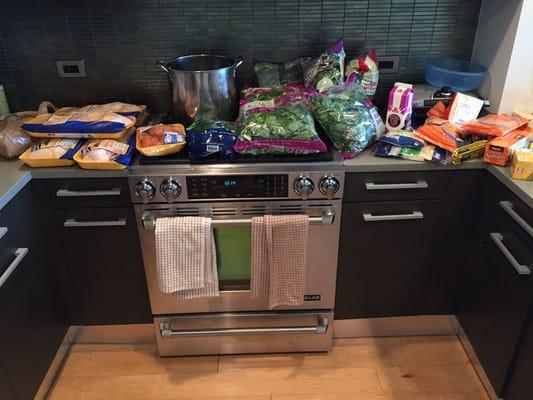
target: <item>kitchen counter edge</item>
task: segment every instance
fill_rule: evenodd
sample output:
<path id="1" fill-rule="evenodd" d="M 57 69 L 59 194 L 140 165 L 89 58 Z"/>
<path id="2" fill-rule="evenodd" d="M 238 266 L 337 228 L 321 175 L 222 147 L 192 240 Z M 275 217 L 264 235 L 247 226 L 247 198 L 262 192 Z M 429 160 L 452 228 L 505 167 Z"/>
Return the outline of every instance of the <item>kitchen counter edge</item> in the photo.
<path id="1" fill-rule="evenodd" d="M 492 165 L 488 165 L 478 160 L 469 162 L 456 166 L 442 166 L 424 162 L 417 162 L 388 158 L 375 157 L 372 153 L 366 152 L 355 158 L 343 162 L 346 173 L 354 173 L 412 171 L 431 171 L 477 169 L 486 169 L 524 201 L 533 210 L 533 181 L 512 180 L 509 168 L 499 167 Z M 127 170 L 112 171 L 100 170 L 84 170 L 78 167 L 52 168 L 39 169 L 26 167 L 18 160 L 11 161 L 3 159 L 0 163 L 0 210 L 32 179 L 81 178 L 101 178 L 126 177 L 131 173 Z"/>

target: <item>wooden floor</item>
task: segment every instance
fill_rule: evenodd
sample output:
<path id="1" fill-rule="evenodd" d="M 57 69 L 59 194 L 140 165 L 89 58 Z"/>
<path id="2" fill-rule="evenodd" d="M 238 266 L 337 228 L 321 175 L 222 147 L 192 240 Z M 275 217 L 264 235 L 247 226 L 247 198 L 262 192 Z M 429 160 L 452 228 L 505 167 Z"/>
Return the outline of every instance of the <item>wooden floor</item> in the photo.
<path id="1" fill-rule="evenodd" d="M 73 347 L 49 398 L 55 400 L 129 399 L 284 400 L 489 400 L 456 337 L 403 337 L 388 338 L 338 339 L 329 354 L 250 355 L 173 358 L 158 358 L 155 346 L 109 345 L 77 345 Z"/>

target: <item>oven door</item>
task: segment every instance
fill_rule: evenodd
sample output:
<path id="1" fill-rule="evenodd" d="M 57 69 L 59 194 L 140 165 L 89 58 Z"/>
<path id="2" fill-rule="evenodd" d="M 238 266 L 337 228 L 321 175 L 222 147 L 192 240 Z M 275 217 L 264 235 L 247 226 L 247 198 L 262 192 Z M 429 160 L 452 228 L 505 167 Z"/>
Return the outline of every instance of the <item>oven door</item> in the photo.
<path id="1" fill-rule="evenodd" d="M 157 205 L 135 206 L 152 311 L 154 315 L 214 312 L 230 312 L 268 309 L 268 297 L 252 299 L 250 295 L 251 257 L 251 238 L 250 223 L 253 216 L 284 214 L 307 214 L 310 218 L 304 303 L 300 306 L 289 309 L 333 309 L 335 294 L 337 258 L 340 227 L 341 202 L 337 200 L 297 202 L 292 201 L 252 202 L 188 203 L 168 205 Z M 155 232 L 154 228 L 158 218 L 170 216 L 206 216 L 212 218 L 212 223 L 216 247 L 220 296 L 207 298 L 184 300 L 159 291 L 155 251 Z"/>

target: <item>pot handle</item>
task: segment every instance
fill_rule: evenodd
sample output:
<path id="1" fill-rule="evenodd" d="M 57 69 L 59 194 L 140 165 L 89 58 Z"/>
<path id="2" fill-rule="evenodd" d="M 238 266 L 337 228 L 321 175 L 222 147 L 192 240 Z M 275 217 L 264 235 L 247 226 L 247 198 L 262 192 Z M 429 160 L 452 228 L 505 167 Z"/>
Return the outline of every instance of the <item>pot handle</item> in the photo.
<path id="1" fill-rule="evenodd" d="M 235 56 L 234 68 L 236 69 L 243 64 L 244 60 L 241 56 L 237 56 L 236 58 Z"/>
<path id="2" fill-rule="evenodd" d="M 161 59 L 157 61 L 156 65 L 157 65 L 164 71 L 168 74 L 170 75 L 170 71 L 167 67 L 166 65 L 167 63 L 163 60 Z"/>

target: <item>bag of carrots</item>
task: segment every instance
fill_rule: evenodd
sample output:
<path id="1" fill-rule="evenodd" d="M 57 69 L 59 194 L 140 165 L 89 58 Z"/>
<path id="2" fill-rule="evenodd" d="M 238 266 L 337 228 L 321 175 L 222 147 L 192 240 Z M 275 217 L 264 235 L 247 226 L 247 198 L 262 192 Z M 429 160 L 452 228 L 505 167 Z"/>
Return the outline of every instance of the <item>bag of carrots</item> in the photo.
<path id="1" fill-rule="evenodd" d="M 507 133 L 525 126 L 528 124 L 527 120 L 517 115 L 510 116 L 506 114 L 491 114 L 463 124 L 459 129 L 460 134 L 468 134 L 482 136 L 501 136 Z"/>
<path id="2" fill-rule="evenodd" d="M 452 152 L 465 143 L 458 135 L 457 127 L 446 120 L 439 118 L 431 117 L 427 119 L 425 124 L 416 129 L 416 135 L 422 139 L 439 147 Z"/>

